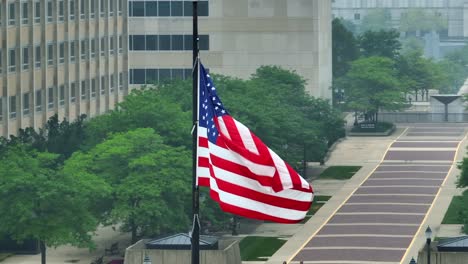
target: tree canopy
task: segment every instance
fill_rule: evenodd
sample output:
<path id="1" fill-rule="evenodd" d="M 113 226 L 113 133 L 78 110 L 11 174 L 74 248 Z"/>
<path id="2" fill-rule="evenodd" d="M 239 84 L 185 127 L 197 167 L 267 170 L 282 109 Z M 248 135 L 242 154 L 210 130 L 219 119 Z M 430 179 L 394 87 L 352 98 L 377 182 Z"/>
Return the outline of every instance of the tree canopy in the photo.
<path id="1" fill-rule="evenodd" d="M 401 15 L 400 22 L 400 31 L 405 32 L 428 31 L 440 31 L 447 28 L 447 21 L 441 16 L 435 13 L 426 11 L 421 9 L 411 9 Z"/>
<path id="2" fill-rule="evenodd" d="M 389 10 L 387 9 L 373 9 L 368 12 L 368 13 L 362 20 L 359 29 L 361 33 L 368 31 L 386 31 L 391 29 L 392 27 L 391 14 Z"/>
<path id="3" fill-rule="evenodd" d="M 336 78 L 343 76 L 347 72 L 349 68 L 349 63 L 359 57 L 359 48 L 357 44 L 357 41 L 352 32 L 347 29 L 343 24 L 343 20 L 341 19 L 335 18 L 332 23 L 332 55 L 333 77 Z"/>
<path id="4" fill-rule="evenodd" d="M 367 57 L 374 56 L 379 56 L 394 59 L 398 56 L 401 48 L 401 44 L 399 40 L 399 32 L 393 29 L 391 30 L 371 31 L 367 31 L 362 34 L 359 38 L 359 45 L 361 49 L 362 54 Z"/>

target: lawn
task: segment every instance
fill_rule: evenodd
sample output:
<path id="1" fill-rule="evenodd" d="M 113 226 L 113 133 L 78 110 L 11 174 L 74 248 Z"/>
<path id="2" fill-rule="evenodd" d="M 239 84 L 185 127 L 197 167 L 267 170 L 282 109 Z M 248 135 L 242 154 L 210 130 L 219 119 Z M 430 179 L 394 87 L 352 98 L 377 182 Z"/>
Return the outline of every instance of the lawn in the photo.
<path id="1" fill-rule="evenodd" d="M 462 196 L 455 196 L 453 197 L 451 202 L 442 222 L 442 224 L 463 224 L 462 215 L 468 216 L 468 192 L 466 191 L 465 191 Z"/>
<path id="2" fill-rule="evenodd" d="M 362 166 L 331 166 L 324 170 L 318 177 L 318 179 L 335 179 L 342 180 L 351 178 L 361 167 Z"/>
<path id="3" fill-rule="evenodd" d="M 6 259 L 13 254 L 9 253 L 0 253 L 0 262 L 1 262 Z"/>
<path id="4" fill-rule="evenodd" d="M 287 241 L 276 237 L 247 236 L 241 240 L 240 245 L 240 249 L 241 257 L 242 261 L 261 261 L 266 259 L 260 257 L 270 257 Z"/>

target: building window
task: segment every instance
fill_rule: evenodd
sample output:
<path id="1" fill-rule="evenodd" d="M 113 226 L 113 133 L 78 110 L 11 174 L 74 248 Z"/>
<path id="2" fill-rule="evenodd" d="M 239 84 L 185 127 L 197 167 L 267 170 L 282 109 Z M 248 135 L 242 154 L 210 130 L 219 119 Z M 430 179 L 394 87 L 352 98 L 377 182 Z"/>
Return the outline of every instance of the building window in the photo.
<path id="1" fill-rule="evenodd" d="M 0 73 L 1 75 L 2 71 L 3 66 L 2 68 L 3 65 L 2 60 L 3 62 L 2 56 L 3 54 L 1 49 L 0 51 Z"/>
<path id="2" fill-rule="evenodd" d="M 105 87 L 106 89 L 105 84 L 106 84 L 105 81 L 105 76 L 101 76 L 100 94 L 103 95 L 104 95 L 106 90 Z"/>
<path id="3" fill-rule="evenodd" d="M 109 16 L 113 16 L 114 14 L 114 0 L 113 2 L 112 0 L 108 2 L 109 8 L 108 6 L 109 10 Z"/>
<path id="4" fill-rule="evenodd" d="M 29 3 L 27 2 L 22 2 L 22 24 L 28 24 L 29 13 L 28 10 Z"/>
<path id="5" fill-rule="evenodd" d="M 64 21 L 64 1 L 62 0 L 58 2 L 59 4 L 58 3 L 59 9 L 58 7 L 59 11 L 58 9 L 59 14 L 58 15 L 59 21 Z"/>
<path id="6" fill-rule="evenodd" d="M 80 55 L 82 60 L 85 60 L 86 58 L 86 40 L 81 40 L 81 55 Z"/>
<path id="7" fill-rule="evenodd" d="M 184 36 L 182 35 L 172 35 L 171 38 L 171 50 L 178 50 L 180 51 L 184 49 Z"/>
<path id="8" fill-rule="evenodd" d="M 76 52 L 75 41 L 71 41 L 70 44 L 70 62 L 73 63 L 75 62 L 76 54 Z"/>
<path id="9" fill-rule="evenodd" d="M 63 42 L 62 41 L 59 45 L 59 63 L 64 63 L 65 59 L 65 43 Z"/>
<path id="10" fill-rule="evenodd" d="M 171 16 L 183 16 L 183 2 L 181 1 L 172 1 L 171 4 Z"/>
<path id="11" fill-rule="evenodd" d="M 132 69 L 131 72 L 131 78 L 130 83 L 133 84 L 145 84 L 145 80 L 146 78 L 145 73 L 145 69 Z"/>
<path id="12" fill-rule="evenodd" d="M 181 51 L 186 50 L 192 50 L 193 44 L 193 39 L 192 35 L 130 35 L 129 38 L 130 50 L 136 50 L 134 51 L 143 50 L 177 50 Z M 209 41 L 209 35 L 199 35 L 199 44 L 200 50 L 209 50 L 210 46 Z"/>
<path id="13" fill-rule="evenodd" d="M 10 114 L 10 118 L 16 118 L 16 96 L 10 96 L 10 100 L 9 105 L 10 106 L 9 110 Z"/>
<path id="14" fill-rule="evenodd" d="M 119 90 L 123 90 L 123 73 L 119 73 L 119 81 L 118 79 L 119 86 Z"/>
<path id="15" fill-rule="evenodd" d="M 192 5 L 193 7 L 192 1 L 181 1 L 177 0 L 167 1 L 143 1 L 129 1 L 129 16 L 134 17 L 139 17 L 144 16 L 151 17 L 160 16 L 164 17 L 171 16 L 176 17 L 185 16 L 187 17 L 192 16 L 193 11 Z M 198 16 L 209 16 L 209 5 L 208 1 L 198 1 Z"/>
<path id="16" fill-rule="evenodd" d="M 145 2 L 145 16 L 149 17 L 156 16 L 157 16 L 158 12 L 157 3 L 159 2 L 155 1 L 149 1 Z"/>
<path id="17" fill-rule="evenodd" d="M 64 85 L 60 85 L 59 90 L 59 105 L 62 106 L 65 104 L 65 87 Z"/>
<path id="18" fill-rule="evenodd" d="M 90 18 L 95 18 L 95 0 L 90 0 Z"/>
<path id="19" fill-rule="evenodd" d="M 49 43 L 47 49 L 47 55 L 48 65 L 50 66 L 54 64 L 54 60 L 53 62 L 54 56 L 54 45 L 53 43 Z"/>
<path id="20" fill-rule="evenodd" d="M 107 1 L 103 0 L 100 0 L 100 17 L 104 17 L 105 13 L 105 2 Z"/>
<path id="21" fill-rule="evenodd" d="M 122 14 L 123 4 L 123 0 L 118 0 L 118 15 L 121 16 Z"/>
<path id="22" fill-rule="evenodd" d="M 75 0 L 70 0 L 69 3 L 69 18 L 70 20 L 74 20 L 75 18 Z"/>
<path id="23" fill-rule="evenodd" d="M 25 47 L 23 47 L 22 52 L 22 69 L 25 70 L 29 69 L 29 47 L 27 46 Z"/>
<path id="24" fill-rule="evenodd" d="M 119 44 L 118 42 L 119 47 L 118 50 L 119 48 L 119 53 L 123 53 L 123 42 L 121 34 L 119 37 Z"/>
<path id="25" fill-rule="evenodd" d="M 359 13 L 355 13 L 354 16 L 354 20 L 360 20 L 360 14 Z"/>
<path id="26" fill-rule="evenodd" d="M 114 38 L 112 35 L 109 39 L 109 51 L 112 56 L 114 53 Z"/>
<path id="27" fill-rule="evenodd" d="M 50 109 L 54 107 L 54 87 L 49 87 L 48 90 L 48 108 Z"/>
<path id="28" fill-rule="evenodd" d="M 70 102 L 72 102 L 72 103 L 76 101 L 76 84 L 77 83 L 74 82 L 70 83 Z"/>
<path id="29" fill-rule="evenodd" d="M 9 50 L 9 64 L 8 69 L 9 67 L 9 72 L 15 72 L 16 70 L 16 52 L 15 48 L 13 48 Z"/>
<path id="30" fill-rule="evenodd" d="M 36 90 L 36 96 L 35 100 L 36 102 L 35 107 L 36 111 L 42 111 L 42 89 L 38 89 L 40 90 Z"/>
<path id="31" fill-rule="evenodd" d="M 100 52 L 101 56 L 105 56 L 105 49 L 106 37 L 101 37 Z"/>
<path id="32" fill-rule="evenodd" d="M 80 17 L 81 19 L 85 19 L 86 10 L 85 12 L 86 5 L 86 1 L 85 3 L 86 0 L 79 0 L 80 2 Z"/>
<path id="33" fill-rule="evenodd" d="M 170 1 L 159 1 L 158 4 L 158 16 L 170 16 L 171 12 L 170 11 Z"/>
<path id="34" fill-rule="evenodd" d="M 0 97 L 0 121 L 3 121 L 3 98 Z"/>
<path id="35" fill-rule="evenodd" d="M 40 1 L 36 1 L 35 3 L 34 18 L 34 22 L 36 23 L 40 23 L 41 17 L 41 3 Z"/>
<path id="36" fill-rule="evenodd" d="M 130 84 L 154 84 L 168 80 L 175 79 L 188 79 L 192 78 L 192 70 L 187 68 L 178 68 L 174 69 L 130 69 Z M 119 75 L 119 78 L 123 77 Z M 120 83 L 121 80 L 119 79 Z"/>
<path id="37" fill-rule="evenodd" d="M 96 97 L 96 80 L 94 77 L 91 81 L 91 96 L 92 98 Z"/>
<path id="38" fill-rule="evenodd" d="M 115 78 L 114 74 L 111 74 L 110 77 L 110 93 L 113 93 L 114 92 L 115 82 L 114 78 Z"/>
<path id="39" fill-rule="evenodd" d="M 35 66 L 36 68 L 40 68 L 41 66 L 41 46 L 39 45 L 38 44 L 35 48 Z"/>
<path id="40" fill-rule="evenodd" d="M 130 16 L 138 17 L 142 17 L 145 16 L 145 2 L 143 1 L 129 1 L 130 9 Z"/>
<path id="41" fill-rule="evenodd" d="M 52 22 L 53 20 L 53 2 L 50 0 L 47 3 L 47 20 L 48 22 Z"/>
<path id="42" fill-rule="evenodd" d="M 8 24 L 11 25 L 15 25 L 16 21 L 16 17 L 15 2 L 11 2 L 13 3 L 9 3 L 9 7 L 8 11 L 9 9 Z"/>
<path id="43" fill-rule="evenodd" d="M 30 111 L 29 110 L 30 105 L 29 98 L 29 93 L 24 93 L 23 96 L 23 113 L 24 115 L 28 115 Z"/>
<path id="44" fill-rule="evenodd" d="M 84 81 L 81 81 L 81 100 L 86 100 L 87 95 L 86 90 L 86 81 L 82 80 Z"/>
<path id="45" fill-rule="evenodd" d="M 96 47 L 95 39 L 91 39 L 91 45 L 90 43 L 91 47 L 91 52 L 90 50 L 91 54 L 91 58 L 94 58 L 95 57 Z"/>
<path id="46" fill-rule="evenodd" d="M 159 41 L 158 44 L 159 50 L 171 50 L 171 36 L 169 35 L 159 35 L 158 37 Z"/>

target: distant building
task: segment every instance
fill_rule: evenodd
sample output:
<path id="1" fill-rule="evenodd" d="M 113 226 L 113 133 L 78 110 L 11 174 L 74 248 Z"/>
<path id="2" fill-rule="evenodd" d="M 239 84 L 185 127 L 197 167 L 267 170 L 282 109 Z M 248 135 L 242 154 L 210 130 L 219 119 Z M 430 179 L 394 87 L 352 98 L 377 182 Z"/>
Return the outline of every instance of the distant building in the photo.
<path id="1" fill-rule="evenodd" d="M 0 136 L 8 136 L 16 133 L 21 128 L 30 127 L 41 128 L 50 116 L 58 113 L 60 120 L 66 118 L 71 121 L 81 114 L 93 116 L 109 111 L 128 91 L 128 63 L 127 0 L 2 0 L 0 7 Z"/>
<path id="2" fill-rule="evenodd" d="M 308 80 L 307 91 L 313 96 L 330 99 L 332 92 L 330 88 L 332 76 L 331 57 L 331 0 L 224 0 L 208 1 L 200 0 L 199 5 L 199 23 L 201 56 L 205 65 L 213 72 L 247 79 L 261 65 L 278 65 L 288 69 L 294 70 Z M 130 83 L 132 88 L 170 78 L 186 78 L 191 76 L 192 52 L 192 1 L 141 1 L 129 0 Z"/>

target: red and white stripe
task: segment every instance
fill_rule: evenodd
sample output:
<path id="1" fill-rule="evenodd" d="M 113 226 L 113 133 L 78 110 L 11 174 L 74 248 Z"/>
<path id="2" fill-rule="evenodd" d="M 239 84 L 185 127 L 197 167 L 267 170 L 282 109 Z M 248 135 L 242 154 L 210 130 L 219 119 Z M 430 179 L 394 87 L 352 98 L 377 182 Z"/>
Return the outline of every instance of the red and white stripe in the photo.
<path id="1" fill-rule="evenodd" d="M 285 223 L 296 223 L 302 221 L 310 207 L 313 197 L 313 191 L 309 183 L 305 180 L 257 137 L 245 126 L 228 115 L 216 118 L 215 123 L 220 133 L 215 145 L 207 140 L 207 129 L 199 126 L 198 172 L 199 185 L 210 187 L 211 197 L 218 202 L 224 211 L 250 218 Z"/>

